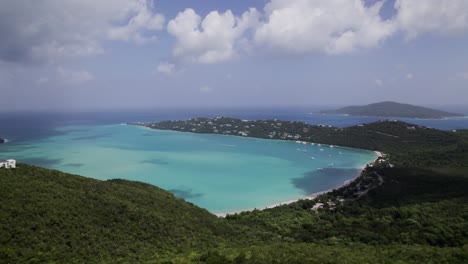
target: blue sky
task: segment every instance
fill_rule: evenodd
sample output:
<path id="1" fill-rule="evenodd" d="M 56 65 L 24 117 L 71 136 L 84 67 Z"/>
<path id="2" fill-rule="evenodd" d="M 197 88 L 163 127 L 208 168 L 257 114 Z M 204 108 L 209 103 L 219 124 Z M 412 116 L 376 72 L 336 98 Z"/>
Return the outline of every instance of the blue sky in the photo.
<path id="1" fill-rule="evenodd" d="M 364 104 L 387 100 L 431 106 L 442 105 L 468 105 L 468 0 L 447 0 L 442 3 L 435 0 L 362 1 L 358 0 L 254 0 L 250 1 L 136 0 L 64 1 L 44 0 L 40 4 L 36 1 L 19 0 L 0 2 L 0 111 L 31 110 L 76 110 L 156 108 L 175 107 L 229 107 L 333 105 Z"/>

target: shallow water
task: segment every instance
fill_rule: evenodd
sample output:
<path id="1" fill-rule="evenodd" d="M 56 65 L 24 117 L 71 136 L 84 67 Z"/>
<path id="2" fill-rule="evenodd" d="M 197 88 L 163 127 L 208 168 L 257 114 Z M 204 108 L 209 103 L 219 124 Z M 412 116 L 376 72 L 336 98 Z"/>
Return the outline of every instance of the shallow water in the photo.
<path id="1" fill-rule="evenodd" d="M 121 125 L 88 125 L 84 126 L 61 126 L 51 133 L 38 139 L 18 142 L 12 142 L 0 146 L 0 151 L 3 156 L 24 162 L 103 180 L 115 178 L 121 178 L 149 183 L 170 191 L 187 200 L 214 213 L 222 213 L 257 208 L 261 209 L 269 205 L 303 197 L 309 194 L 329 189 L 340 185 L 358 174 L 361 167 L 376 158 L 376 154 L 370 151 L 358 150 L 337 147 L 305 145 L 287 141 L 257 139 L 218 135 L 197 134 L 155 130 L 141 127 Z"/>

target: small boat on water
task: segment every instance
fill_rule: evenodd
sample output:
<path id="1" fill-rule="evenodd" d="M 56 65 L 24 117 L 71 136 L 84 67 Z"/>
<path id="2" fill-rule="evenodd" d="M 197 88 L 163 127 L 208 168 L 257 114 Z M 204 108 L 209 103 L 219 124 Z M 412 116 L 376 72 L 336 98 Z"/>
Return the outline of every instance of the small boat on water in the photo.
<path id="1" fill-rule="evenodd" d="M 302 142 L 302 144 L 306 145 L 308 143 L 306 142 Z"/>
<path id="2" fill-rule="evenodd" d="M 332 163 L 327 166 L 329 167 L 333 167 L 335 165 Z"/>
<path id="3" fill-rule="evenodd" d="M 334 148 L 334 146 L 332 145 L 330 145 L 330 148 Z"/>
<path id="4" fill-rule="evenodd" d="M 320 151 L 324 151 L 324 149 L 320 149 Z"/>
<path id="5" fill-rule="evenodd" d="M 313 157 L 309 158 L 312 160 L 315 160 L 315 158 Z"/>
<path id="6" fill-rule="evenodd" d="M 320 171 L 323 171 L 323 168 L 319 168 L 316 170 Z"/>
<path id="7" fill-rule="evenodd" d="M 318 144 L 319 148 L 321 145 L 322 144 Z"/>
<path id="8" fill-rule="evenodd" d="M 339 155 L 342 155 L 344 153 L 340 152 L 339 151 Z"/>
<path id="9" fill-rule="evenodd" d="M 312 146 L 316 145 L 314 144 L 316 143 L 311 143 Z"/>
<path id="10" fill-rule="evenodd" d="M 299 144 L 302 142 L 300 141 L 294 141 Z"/>

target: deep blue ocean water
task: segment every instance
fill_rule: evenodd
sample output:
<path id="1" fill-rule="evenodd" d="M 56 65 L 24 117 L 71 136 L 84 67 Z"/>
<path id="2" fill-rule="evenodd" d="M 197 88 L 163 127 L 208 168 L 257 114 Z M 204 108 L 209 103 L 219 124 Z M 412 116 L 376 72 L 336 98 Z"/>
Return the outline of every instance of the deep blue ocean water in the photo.
<path id="1" fill-rule="evenodd" d="M 281 109 L 169 110 L 72 113 L 0 113 L 0 137 L 8 139 L 9 143 L 0 145 L 0 158 L 15 158 L 20 161 L 99 179 L 124 178 L 149 183 L 171 191 L 175 194 L 215 213 L 229 212 L 263 207 L 289 200 L 297 199 L 306 195 L 335 187 L 355 176 L 361 167 L 375 158 L 375 154 L 368 151 L 313 146 L 275 140 L 266 140 L 217 135 L 208 135 L 152 130 L 139 127 L 119 125 L 128 122 L 143 122 L 204 117 L 227 116 L 251 120 L 272 119 L 303 121 L 312 124 L 322 124 L 342 127 L 375 121 L 379 118 L 310 114 L 310 109 Z M 403 119 L 407 122 L 442 129 L 468 129 L 468 118 L 454 118 L 456 119 L 433 120 Z M 332 162 L 334 167 L 328 167 Z"/>

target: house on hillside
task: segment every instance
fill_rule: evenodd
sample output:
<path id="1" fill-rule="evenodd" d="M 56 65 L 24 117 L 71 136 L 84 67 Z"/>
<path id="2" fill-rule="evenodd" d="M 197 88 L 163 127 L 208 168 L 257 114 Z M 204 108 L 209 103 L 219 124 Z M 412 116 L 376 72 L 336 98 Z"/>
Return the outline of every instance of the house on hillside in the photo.
<path id="1" fill-rule="evenodd" d="M 10 159 L 8 160 L 0 160 L 0 168 L 5 168 L 7 169 L 16 168 L 16 160 Z"/>

